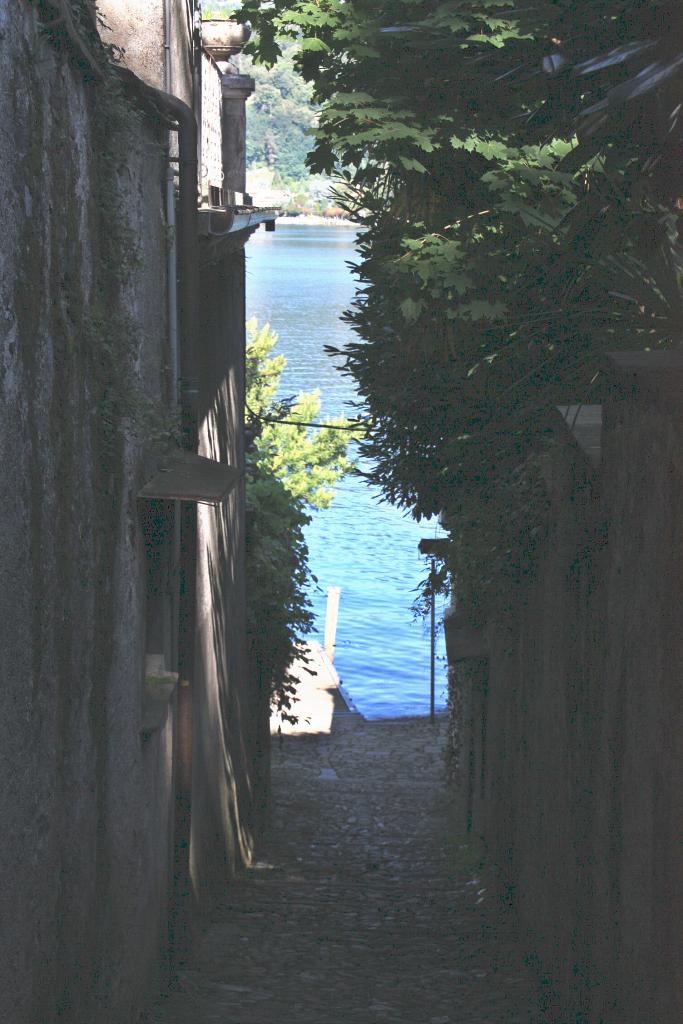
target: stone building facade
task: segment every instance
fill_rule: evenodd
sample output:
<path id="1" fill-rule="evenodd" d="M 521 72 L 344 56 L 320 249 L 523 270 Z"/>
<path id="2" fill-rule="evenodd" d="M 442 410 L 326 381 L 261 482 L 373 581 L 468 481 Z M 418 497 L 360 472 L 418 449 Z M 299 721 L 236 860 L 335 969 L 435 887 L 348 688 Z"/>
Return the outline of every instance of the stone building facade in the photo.
<path id="1" fill-rule="evenodd" d="M 0 256 L 0 533 L 3 539 L 0 627 L 3 874 L 0 890 L 0 1018 L 12 1024 L 117 1024 L 132 1022 L 169 973 L 169 949 L 183 946 L 188 906 L 226 883 L 236 866 L 249 860 L 261 794 L 254 787 L 254 767 L 265 701 L 250 688 L 245 669 L 244 490 L 243 472 L 244 242 L 261 223 L 273 224 L 275 210 L 254 210 L 244 192 L 240 147 L 225 145 L 250 83 L 202 44 L 202 25 L 188 0 L 132 0 L 98 5 L 105 29 L 89 0 L 0 2 L 0 174 L 2 245 Z"/>

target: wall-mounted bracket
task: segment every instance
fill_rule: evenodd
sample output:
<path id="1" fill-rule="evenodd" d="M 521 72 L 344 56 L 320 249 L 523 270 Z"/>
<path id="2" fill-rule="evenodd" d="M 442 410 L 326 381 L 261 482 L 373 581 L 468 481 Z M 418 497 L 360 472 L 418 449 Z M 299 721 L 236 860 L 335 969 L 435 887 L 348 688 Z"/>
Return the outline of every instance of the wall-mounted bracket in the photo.
<path id="1" fill-rule="evenodd" d="M 158 471 L 138 492 L 138 498 L 143 499 L 177 500 L 217 505 L 224 501 L 240 477 L 240 471 L 234 467 L 181 449 L 161 460 Z"/>

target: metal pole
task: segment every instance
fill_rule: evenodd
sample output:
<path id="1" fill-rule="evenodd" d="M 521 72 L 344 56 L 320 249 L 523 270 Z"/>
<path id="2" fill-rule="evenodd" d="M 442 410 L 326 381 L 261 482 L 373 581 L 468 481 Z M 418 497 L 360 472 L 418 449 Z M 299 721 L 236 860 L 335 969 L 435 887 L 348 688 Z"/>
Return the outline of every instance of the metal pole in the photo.
<path id="1" fill-rule="evenodd" d="M 430 672 L 430 719 L 431 723 L 435 723 L 435 559 L 431 558 L 431 649 Z"/>
<path id="2" fill-rule="evenodd" d="M 327 602 L 325 626 L 324 641 L 324 650 L 330 661 L 333 661 L 336 638 L 336 632 L 341 588 L 337 587 L 329 587 L 327 593 Z"/>

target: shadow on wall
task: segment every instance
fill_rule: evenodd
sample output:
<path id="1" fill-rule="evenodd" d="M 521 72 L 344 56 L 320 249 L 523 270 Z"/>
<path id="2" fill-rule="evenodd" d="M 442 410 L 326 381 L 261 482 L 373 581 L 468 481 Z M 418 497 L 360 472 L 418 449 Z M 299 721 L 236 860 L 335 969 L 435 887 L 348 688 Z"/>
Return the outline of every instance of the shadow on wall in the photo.
<path id="1" fill-rule="evenodd" d="M 263 802 L 263 771 L 259 755 L 259 693 L 248 675 L 246 648 L 246 582 L 245 577 L 244 480 L 242 475 L 224 503 L 216 507 L 200 507 L 198 526 L 198 660 L 194 704 L 196 745 L 193 760 L 192 876 L 198 895 L 223 887 L 229 874 L 252 861 L 255 831 L 260 818 L 259 804 Z M 245 328 L 244 323 L 244 260 L 241 252 L 202 266 L 202 321 L 197 335 L 202 339 L 204 359 L 200 440 L 200 454 L 243 468 L 242 448 Z"/>
<path id="2" fill-rule="evenodd" d="M 473 661 L 452 673 L 459 724 L 456 740 L 466 794 L 466 826 L 487 841 L 516 902 L 536 955 L 547 972 L 549 1015 L 572 1004 L 589 1024 L 674 1024 L 683 1015 L 683 848 L 678 840 L 683 812 L 683 699 L 680 682 L 683 665 L 683 492 L 681 410 L 683 359 L 680 352 L 613 353 L 603 417 L 601 459 L 564 428 L 546 470 L 551 506 L 547 536 L 538 554 L 534 577 L 517 593 L 510 616 L 487 626 L 490 655 L 487 667 Z"/>

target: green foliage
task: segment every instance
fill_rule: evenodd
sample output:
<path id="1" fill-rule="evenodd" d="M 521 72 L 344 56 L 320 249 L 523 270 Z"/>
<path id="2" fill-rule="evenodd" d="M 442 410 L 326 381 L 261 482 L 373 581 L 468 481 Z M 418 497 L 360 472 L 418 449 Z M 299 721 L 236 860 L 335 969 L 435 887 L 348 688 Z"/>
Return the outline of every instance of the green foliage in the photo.
<path id="1" fill-rule="evenodd" d="M 306 590 L 311 580 L 303 531 L 310 518 L 306 511 L 311 508 L 327 509 L 333 498 L 334 486 L 349 467 L 346 436 L 331 426 L 346 426 L 345 420 L 328 420 L 330 426 L 314 431 L 303 425 L 317 417 L 321 407 L 318 393 L 300 394 L 292 406 L 275 400 L 286 358 L 271 355 L 278 338 L 267 325 L 259 328 L 255 320 L 248 322 L 246 405 L 250 429 L 257 435 L 247 457 L 247 536 L 248 636 L 252 671 L 262 680 L 271 684 L 272 704 L 285 718 L 291 719 L 293 685 L 288 670 L 303 637 L 312 627 L 312 616 Z"/>
<path id="2" fill-rule="evenodd" d="M 306 159 L 313 146 L 312 132 L 317 122 L 316 109 L 311 99 L 312 89 L 294 69 L 295 44 L 283 45 L 283 56 L 271 71 L 242 57 L 240 72 L 254 76 L 256 84 L 255 93 L 248 103 L 247 160 L 248 167 L 266 166 L 278 171 L 283 184 L 290 185 L 307 177 Z"/>
<path id="3" fill-rule="evenodd" d="M 267 325 L 259 329 L 256 320 L 247 323 L 249 341 L 247 352 L 247 413 L 260 423 L 260 432 L 255 441 L 254 460 L 261 468 L 272 470 L 293 497 L 315 508 L 324 509 L 329 507 L 334 496 L 334 486 L 350 467 L 347 455 L 347 440 L 339 428 L 345 429 L 350 425 L 344 417 L 324 420 L 329 426 L 309 430 L 305 425 L 317 420 L 321 406 L 319 391 L 299 394 L 293 404 L 276 403 L 275 397 L 286 361 L 284 356 L 270 356 L 278 338 Z"/>
<path id="4" fill-rule="evenodd" d="M 233 18 L 235 12 L 239 7 L 239 0 L 204 0 L 202 7 L 202 20 L 229 20 Z"/>
<path id="5" fill-rule="evenodd" d="M 519 6 L 512 0 L 293 0 L 276 0 L 268 7 L 246 0 L 242 9 L 260 32 L 252 48 L 266 63 L 277 59 L 281 35 L 304 39 L 295 62 L 322 108 L 309 165 L 318 172 L 343 168 L 339 204 L 361 223 L 358 300 L 346 316 L 361 338 L 345 350 L 347 361 L 374 422 L 363 447 L 387 496 L 420 516 L 446 509 L 454 539 L 451 567 L 482 613 L 510 591 L 501 582 L 522 578 L 532 567 L 535 543 L 543 533 L 547 504 L 541 468 L 553 435 L 554 404 L 602 400 L 602 354 L 609 349 L 675 345 L 682 321 L 678 227 L 683 186 L 679 149 L 682 14 L 673 3 L 549 2 Z"/>

